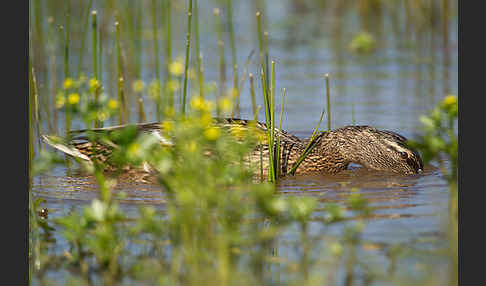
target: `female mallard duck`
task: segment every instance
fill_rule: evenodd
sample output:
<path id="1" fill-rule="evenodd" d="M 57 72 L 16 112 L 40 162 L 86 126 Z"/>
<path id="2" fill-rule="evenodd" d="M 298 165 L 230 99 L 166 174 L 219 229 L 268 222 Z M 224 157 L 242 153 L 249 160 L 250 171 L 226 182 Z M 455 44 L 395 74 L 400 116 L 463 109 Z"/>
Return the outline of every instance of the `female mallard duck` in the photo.
<path id="1" fill-rule="evenodd" d="M 372 170 L 387 171 L 402 174 L 416 174 L 423 171 L 423 163 L 419 154 L 405 144 L 406 138 L 394 132 L 381 130 L 368 126 L 347 126 L 330 131 L 321 133 L 314 138 L 314 147 L 309 154 L 298 167 L 295 174 L 325 173 L 334 174 L 346 169 L 350 163 L 355 163 Z M 308 144 L 310 139 L 301 139 L 282 130 L 274 129 L 280 137 L 280 166 L 282 175 L 288 174 Z M 72 138 L 69 144 L 57 143 L 48 136 L 43 136 L 44 140 L 53 147 L 72 156 L 89 161 L 93 153 L 93 145 L 83 134 L 86 130 L 72 131 Z M 157 123 L 136 124 L 138 132 L 147 132 L 157 137 L 164 144 L 170 145 L 169 141 L 160 134 L 161 124 Z M 256 147 L 249 157 L 249 162 L 260 163 L 261 150 L 263 149 L 263 156 L 264 170 L 268 170 L 268 144 Z M 245 126 L 249 124 L 250 120 L 234 119 L 215 119 L 216 124 L 223 127 Z M 97 142 L 96 146 L 98 159 L 103 160 L 113 147 L 108 145 Z M 95 131 L 102 132 L 119 129 L 126 126 L 116 126 L 111 127 L 91 129 Z M 266 124 L 257 121 L 257 127 L 263 131 L 267 129 Z"/>

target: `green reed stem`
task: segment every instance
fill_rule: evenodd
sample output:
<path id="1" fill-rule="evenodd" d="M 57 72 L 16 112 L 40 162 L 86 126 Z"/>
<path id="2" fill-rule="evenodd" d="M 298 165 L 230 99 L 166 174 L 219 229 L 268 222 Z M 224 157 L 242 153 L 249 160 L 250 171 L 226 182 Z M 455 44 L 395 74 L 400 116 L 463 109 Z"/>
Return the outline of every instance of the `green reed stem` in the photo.
<path id="1" fill-rule="evenodd" d="M 265 63 L 265 67 L 268 74 L 269 68 L 269 50 L 268 48 L 269 36 L 268 32 L 264 32 L 264 45 Z M 268 78 L 267 79 L 268 81 Z M 268 83 L 267 84 L 268 86 Z"/>
<path id="2" fill-rule="evenodd" d="M 237 73 L 238 68 L 237 65 L 234 65 L 233 68 L 233 80 L 232 99 L 232 112 L 231 117 L 234 118 L 235 114 L 238 115 L 239 113 L 239 91 L 237 87 L 238 85 L 238 78 Z"/>
<path id="3" fill-rule="evenodd" d="M 135 76 L 136 80 L 140 80 L 141 78 L 142 53 L 142 1 L 138 1 L 137 4 L 138 4 L 136 8 L 137 10 L 135 34 L 135 57 L 136 61 L 135 66 Z"/>
<path id="4" fill-rule="evenodd" d="M 189 4 L 187 16 L 187 25 L 186 46 L 185 64 L 184 75 L 184 81 L 183 94 L 182 111 L 183 116 L 185 113 L 185 109 L 187 93 L 188 71 L 189 64 L 190 44 L 191 35 L 192 11 L 192 0 L 189 0 Z"/>
<path id="5" fill-rule="evenodd" d="M 93 54 L 92 52 L 93 60 L 93 74 L 95 79 L 97 80 L 98 78 L 98 71 L 97 64 L 98 66 L 97 53 L 97 11 L 92 11 L 91 16 L 92 14 L 92 48 Z M 97 101 L 97 96 L 95 93 L 96 99 Z"/>
<path id="6" fill-rule="evenodd" d="M 279 173 L 277 168 L 279 159 L 280 158 L 275 156 L 278 154 L 277 149 L 275 145 L 275 63 L 276 62 L 272 61 L 271 66 L 270 89 L 270 98 L 271 130 L 271 152 L 273 152 L 272 160 L 271 162 L 273 166 L 273 174 L 272 183 L 278 180 Z"/>
<path id="7" fill-rule="evenodd" d="M 98 55 L 97 48 L 98 47 L 97 40 L 97 11 L 92 11 L 91 16 L 92 14 L 92 45 L 93 67 L 93 76 L 96 81 L 98 81 L 98 60 L 97 53 Z M 99 84 L 97 84 L 97 86 L 94 91 L 94 97 L 96 105 L 98 104 L 99 100 L 99 87 L 98 89 Z M 94 127 L 96 128 L 100 127 L 100 123 L 96 118 L 94 122 Z"/>
<path id="8" fill-rule="evenodd" d="M 69 0 L 65 3 L 67 4 L 66 13 L 66 17 L 64 40 L 64 78 L 65 80 L 69 78 L 70 77 L 69 72 L 69 38 L 70 32 L 69 34 L 70 26 L 70 19 L 71 7 L 70 0 Z M 66 134 L 66 138 L 69 138 L 70 127 L 71 123 L 71 117 L 69 108 L 66 105 L 65 112 L 65 122 L 66 126 L 65 128 Z M 68 96 L 67 91 L 65 88 L 65 96 Z"/>
<path id="9" fill-rule="evenodd" d="M 283 88 L 282 97 L 282 101 L 280 113 L 279 126 L 279 131 L 277 139 L 276 150 L 276 156 L 277 174 L 277 180 L 280 175 L 281 168 L 280 163 L 280 148 L 281 134 L 282 126 L 281 128 L 282 122 L 284 107 L 285 100 L 286 90 L 287 89 Z"/>
<path id="10" fill-rule="evenodd" d="M 244 75 L 248 74 L 248 67 L 252 57 L 254 53 L 254 50 L 252 50 L 245 61 L 244 70 L 243 68 L 242 74 Z M 246 76 L 243 76 L 240 81 L 239 84 L 239 90 L 240 92 L 243 88 L 246 81 Z M 240 93 L 241 95 L 241 92 Z"/>
<path id="11" fill-rule="evenodd" d="M 203 81 L 204 83 L 203 74 L 202 59 L 202 55 L 200 51 L 199 32 L 199 18 L 198 1 L 196 0 L 194 3 L 194 33 L 195 39 L 194 39 L 196 58 L 197 71 L 199 84 L 199 88 L 200 96 L 204 98 L 204 90 Z"/>
<path id="12" fill-rule="evenodd" d="M 35 100 L 34 100 L 37 88 L 36 87 L 33 68 L 31 61 L 31 57 L 29 57 L 29 94 L 28 110 L 29 114 L 28 113 L 29 123 L 29 178 L 32 183 L 32 164 L 34 156 L 33 132 L 34 124 L 34 119 L 33 112 L 35 109 L 34 104 L 35 106 Z"/>
<path id="13" fill-rule="evenodd" d="M 279 151 L 276 150 L 275 139 L 275 96 L 274 92 L 275 88 L 275 63 L 276 62 L 272 61 L 272 65 L 270 79 L 270 92 L 268 93 L 266 85 L 266 79 L 265 74 L 262 69 L 262 84 L 265 107 L 265 112 L 267 128 L 267 133 L 269 153 L 269 165 L 268 180 L 271 182 L 275 182 L 278 180 L 279 172 L 278 167 L 278 163 L 279 157 L 274 157 L 279 155 Z"/>
<path id="14" fill-rule="evenodd" d="M 119 118 L 118 122 L 119 124 L 123 124 L 125 120 L 125 112 L 126 106 L 123 91 L 123 82 L 122 63 L 120 39 L 120 25 L 118 21 L 115 22 L 116 38 L 116 43 L 117 65 L 117 90 L 118 98 L 119 106 L 118 104 L 119 110 Z"/>
<path id="15" fill-rule="evenodd" d="M 100 85 L 103 81 L 103 33 L 101 29 L 100 28 L 99 38 L 98 45 L 99 43 L 98 52 L 99 53 L 98 60 L 98 67 L 99 71 L 98 72 Z"/>
<path id="16" fill-rule="evenodd" d="M 259 46 L 260 60 L 260 64 L 262 68 L 264 67 L 265 57 L 265 53 L 263 43 L 263 36 L 261 18 L 261 14 L 260 12 L 256 12 L 257 25 L 257 29 Z"/>
<path id="17" fill-rule="evenodd" d="M 29 44 L 29 60 L 28 64 L 29 70 L 29 103 L 29 136 L 30 134 L 29 142 L 32 153 L 32 157 L 34 154 L 34 137 L 36 136 L 38 140 L 38 146 L 41 146 L 40 136 L 41 130 L 41 120 L 39 112 L 39 97 L 37 85 L 37 81 L 35 75 L 32 59 L 34 57 L 33 52 L 32 46 L 32 42 L 30 39 Z M 29 36 L 31 36 L 31 33 L 29 29 Z M 31 37 L 28 38 L 31 39 Z"/>
<path id="18" fill-rule="evenodd" d="M 328 131 L 332 130 L 331 129 L 331 112 L 330 97 L 330 93 L 329 78 L 329 74 L 327 73 L 325 74 L 326 86 L 326 91 L 327 107 L 327 111 L 328 127 Z"/>
<path id="19" fill-rule="evenodd" d="M 267 139 L 269 148 L 268 152 L 269 156 L 268 173 L 268 180 L 272 182 L 273 174 L 273 144 L 272 140 L 271 122 L 270 101 L 268 97 L 268 95 L 266 83 L 266 77 L 263 68 L 261 69 L 262 91 L 264 99 L 265 111 L 265 121 L 267 128 Z"/>
<path id="20" fill-rule="evenodd" d="M 217 32 L 218 44 L 218 52 L 219 56 L 218 69 L 219 91 L 219 98 L 223 97 L 225 88 L 226 75 L 225 70 L 224 48 L 224 44 L 222 36 L 222 28 L 220 16 L 220 11 L 217 7 L 213 11 L 213 13 L 215 17 L 215 27 Z M 218 104 L 217 107 L 217 111 L 216 109 L 217 116 L 220 116 L 220 112 Z"/>
<path id="21" fill-rule="evenodd" d="M 258 115 L 256 101 L 255 94 L 254 83 L 253 74 L 251 73 L 249 74 L 250 86 L 250 91 L 252 104 L 252 108 L 255 121 L 259 120 L 258 119 Z"/>
<path id="22" fill-rule="evenodd" d="M 55 33 L 55 29 L 54 22 L 53 18 L 50 18 L 48 22 L 48 34 L 47 32 L 48 37 L 49 53 L 49 63 L 51 67 L 52 80 L 51 91 L 51 100 L 49 101 L 52 109 L 53 118 L 52 123 L 53 121 L 51 132 L 57 134 L 58 130 L 57 131 L 58 121 L 58 113 L 56 107 L 57 85 L 57 78 L 56 59 L 55 52 L 56 54 L 55 42 L 53 33 Z"/>
<path id="23" fill-rule="evenodd" d="M 232 59 L 232 64 L 233 68 L 237 64 L 236 49 L 235 42 L 235 38 L 233 26 L 232 7 L 232 0 L 228 0 L 227 3 L 227 15 L 228 27 L 230 38 L 231 49 Z"/>
<path id="24" fill-rule="evenodd" d="M 166 71 L 167 83 L 170 83 L 172 80 L 172 76 L 170 72 L 169 71 L 169 66 L 172 61 L 172 48 L 171 17 L 171 1 L 166 1 L 166 5 L 167 12 L 166 10 L 167 24 L 167 35 L 166 50 L 167 54 L 166 67 Z M 169 95 L 169 107 L 172 111 L 174 107 L 174 96 L 173 92 L 170 88 L 168 91 Z"/>
<path id="25" fill-rule="evenodd" d="M 33 197 L 32 194 L 33 176 L 32 171 L 34 155 L 34 146 L 33 142 L 34 132 L 33 133 L 34 125 L 34 118 L 33 114 L 35 102 L 34 98 L 35 98 L 37 91 L 34 70 L 32 64 L 31 57 L 29 57 L 29 63 L 28 61 L 29 69 L 29 86 L 28 109 L 29 131 L 29 153 L 28 157 L 29 187 L 28 191 L 29 195 L 29 226 L 31 226 L 32 236 L 29 240 L 29 248 L 33 250 L 34 264 L 38 270 L 40 263 L 40 241 L 38 235 L 38 227 Z M 33 244 L 30 244 L 31 240 Z M 31 49 L 28 51 L 31 52 Z"/>
<path id="26" fill-rule="evenodd" d="M 200 96 L 203 97 L 204 97 L 204 77 L 203 60 L 203 56 L 201 52 L 198 57 L 199 61 L 198 74 L 200 90 Z"/>
<path id="27" fill-rule="evenodd" d="M 89 29 L 87 28 L 89 19 L 89 12 L 91 9 L 92 4 L 93 0 L 89 0 L 86 12 L 85 17 L 83 17 L 84 21 L 83 27 L 87 27 L 82 29 L 83 30 L 81 38 L 81 46 L 79 60 L 77 70 L 77 75 L 79 76 L 81 72 L 83 63 L 84 63 L 85 45 L 86 34 Z"/>
<path id="28" fill-rule="evenodd" d="M 307 156 L 317 144 L 317 140 L 315 140 L 316 138 L 317 131 L 322 121 L 325 112 L 324 109 L 321 113 L 321 115 L 316 127 L 306 147 L 299 157 L 295 164 L 290 171 L 289 174 L 294 175 L 299 165 L 304 161 Z"/>
<path id="29" fill-rule="evenodd" d="M 143 106 L 143 102 L 142 98 L 138 98 L 139 115 L 138 121 L 141 123 L 144 122 L 146 122 L 146 118 Z"/>
<path id="30" fill-rule="evenodd" d="M 157 25 L 157 9 L 156 0 L 152 0 L 152 14 L 153 36 L 154 49 L 155 67 L 155 72 L 156 82 L 160 84 L 160 80 L 159 59 L 159 55 Z M 159 93 L 156 98 L 155 100 L 156 104 L 156 112 L 157 120 L 161 119 L 160 93 L 160 89 L 159 88 Z"/>
<path id="31" fill-rule="evenodd" d="M 239 115 L 239 98 L 238 75 L 238 69 L 236 52 L 235 39 L 233 24 L 232 7 L 232 0 L 227 0 L 227 20 L 230 39 L 231 55 L 232 59 L 233 75 L 233 108 L 236 109 L 236 114 Z"/>

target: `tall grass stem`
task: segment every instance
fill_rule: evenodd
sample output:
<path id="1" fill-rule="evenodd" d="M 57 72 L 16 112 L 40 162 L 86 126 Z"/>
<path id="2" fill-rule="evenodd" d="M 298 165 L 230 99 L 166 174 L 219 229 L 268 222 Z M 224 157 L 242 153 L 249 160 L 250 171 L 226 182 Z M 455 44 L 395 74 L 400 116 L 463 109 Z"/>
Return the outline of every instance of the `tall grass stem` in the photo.
<path id="1" fill-rule="evenodd" d="M 329 74 L 327 73 L 325 74 L 326 86 L 326 93 L 327 111 L 328 131 L 332 130 L 331 129 L 331 112 L 330 95 L 329 77 Z"/>
<path id="2" fill-rule="evenodd" d="M 196 64 L 199 86 L 199 90 L 200 96 L 204 98 L 204 81 L 203 74 L 202 59 L 202 55 L 200 49 L 199 28 L 199 17 L 198 0 L 195 0 L 194 3 L 194 43 L 196 58 Z"/>
<path id="3" fill-rule="evenodd" d="M 218 79 L 219 83 L 218 92 L 218 96 L 219 98 L 223 97 L 225 89 L 226 75 L 226 68 L 224 54 L 225 53 L 224 48 L 224 42 L 222 36 L 222 26 L 220 16 L 220 11 L 217 7 L 213 11 L 215 22 L 215 27 L 217 34 L 218 56 L 219 59 L 218 64 Z M 220 116 L 220 112 L 219 105 L 217 105 L 217 111 L 216 109 L 217 116 Z"/>
<path id="4" fill-rule="evenodd" d="M 69 70 L 69 48 L 70 22 L 71 4 L 70 0 L 67 0 L 66 5 L 67 5 L 66 10 L 66 14 L 64 34 L 64 78 L 65 80 L 69 78 L 70 77 Z M 71 117 L 69 108 L 65 107 L 65 122 L 66 126 L 65 127 L 66 137 L 69 138 L 71 121 Z M 67 90 L 65 88 L 65 96 L 69 96 L 67 94 Z"/>
<path id="5" fill-rule="evenodd" d="M 252 104 L 252 108 L 255 121 L 259 120 L 258 119 L 258 115 L 256 101 L 255 95 L 254 82 L 253 75 L 251 72 L 249 75 L 250 87 L 250 91 Z"/>
<path id="6" fill-rule="evenodd" d="M 155 70 L 155 75 L 156 81 L 159 85 L 160 86 L 160 81 L 159 58 L 159 47 L 158 43 L 157 20 L 157 2 L 156 0 L 152 0 L 152 26 L 154 50 Z M 155 95 L 156 111 L 157 120 L 161 121 L 161 103 L 160 92 L 160 88 L 158 90 L 158 94 Z"/>
<path id="7" fill-rule="evenodd" d="M 184 78 L 183 97 L 182 106 L 181 106 L 183 116 L 185 113 L 185 109 L 187 93 L 188 73 L 189 62 L 190 46 L 191 33 L 192 13 L 192 4 L 193 4 L 192 0 L 189 0 L 189 3 L 187 15 L 187 25 L 186 46 L 185 64 L 184 71 Z"/>
<path id="8" fill-rule="evenodd" d="M 97 11 L 92 11 L 91 16 L 92 14 L 92 45 L 93 67 L 93 77 L 95 81 L 98 81 L 99 77 L 98 76 L 98 59 L 97 54 L 98 56 L 97 47 L 98 47 L 97 42 L 98 41 L 97 37 L 97 29 L 98 31 L 97 22 Z M 99 83 L 97 83 L 95 88 L 94 91 L 94 97 L 96 105 L 98 104 L 99 100 L 99 87 L 98 89 Z M 96 128 L 100 127 L 100 123 L 96 118 L 94 121 L 94 127 Z"/>
<path id="9" fill-rule="evenodd" d="M 169 65 L 171 64 L 172 60 L 172 37 L 171 16 L 172 11 L 171 6 L 171 1 L 166 1 L 166 13 L 167 23 L 166 27 L 167 31 L 166 52 L 167 53 L 166 58 L 167 56 L 166 63 L 166 71 L 167 83 L 170 83 L 172 80 L 172 76 L 170 72 L 169 71 Z M 174 106 L 174 95 L 172 89 L 168 88 L 169 104 L 169 109 L 173 110 Z"/>

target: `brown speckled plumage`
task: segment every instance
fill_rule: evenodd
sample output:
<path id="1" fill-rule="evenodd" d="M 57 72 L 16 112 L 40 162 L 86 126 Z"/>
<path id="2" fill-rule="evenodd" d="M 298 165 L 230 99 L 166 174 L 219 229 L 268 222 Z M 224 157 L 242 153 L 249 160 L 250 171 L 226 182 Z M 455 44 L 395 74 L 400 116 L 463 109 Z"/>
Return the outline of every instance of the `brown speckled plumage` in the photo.
<path id="1" fill-rule="evenodd" d="M 369 169 L 392 172 L 402 174 L 415 174 L 423 171 L 423 164 L 419 154 L 405 145 L 406 138 L 394 132 L 381 130 L 368 126 L 346 126 L 327 132 L 323 132 L 316 136 L 315 146 L 310 153 L 297 169 L 295 174 L 324 173 L 337 173 L 347 168 L 350 163 L 359 164 Z M 280 163 L 282 176 L 288 174 L 311 139 L 301 139 L 284 131 L 276 130 L 276 136 L 280 136 L 281 140 L 280 147 Z M 51 143 L 48 136 L 43 136 L 47 143 L 68 154 L 85 159 L 90 157 L 94 146 L 82 135 L 85 130 L 73 131 L 73 139 L 69 146 Z M 263 168 L 265 176 L 268 169 L 268 145 L 264 144 L 258 146 L 249 154 L 247 162 L 260 169 L 260 157 L 263 156 Z M 235 126 L 244 127 L 251 121 L 239 119 L 215 119 L 216 124 L 224 128 L 230 128 Z M 139 131 L 153 133 L 159 136 L 160 124 L 156 123 L 136 124 Z M 116 148 L 116 146 L 109 146 L 104 143 L 97 146 L 99 159 L 105 160 L 110 154 L 110 148 Z M 97 131 L 104 132 L 121 128 L 121 126 L 97 129 Z M 266 124 L 257 121 L 260 131 L 266 131 Z"/>

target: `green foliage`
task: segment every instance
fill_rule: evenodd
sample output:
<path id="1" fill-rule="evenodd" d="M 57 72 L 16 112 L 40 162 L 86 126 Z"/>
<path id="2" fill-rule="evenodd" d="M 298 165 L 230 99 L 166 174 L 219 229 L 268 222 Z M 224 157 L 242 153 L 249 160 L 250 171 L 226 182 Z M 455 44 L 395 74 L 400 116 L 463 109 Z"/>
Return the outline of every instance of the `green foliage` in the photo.
<path id="1" fill-rule="evenodd" d="M 455 182 L 457 179 L 457 155 L 458 143 L 456 127 L 458 114 L 458 106 L 457 97 L 450 95 L 442 100 L 431 112 L 429 116 L 421 116 L 420 118 L 426 135 L 421 136 L 418 140 L 412 141 L 409 144 L 421 151 L 424 162 L 425 163 L 438 158 L 444 173 L 450 182 Z M 442 160 L 439 160 L 445 156 L 450 162 L 450 167 L 447 171 L 442 164 Z"/>
<path id="2" fill-rule="evenodd" d="M 350 50 L 356 53 L 361 54 L 368 54 L 374 51 L 376 47 L 376 41 L 374 37 L 370 33 L 366 32 L 362 32 L 358 34 L 352 39 L 352 40 L 349 46 Z"/>

